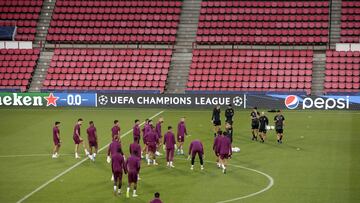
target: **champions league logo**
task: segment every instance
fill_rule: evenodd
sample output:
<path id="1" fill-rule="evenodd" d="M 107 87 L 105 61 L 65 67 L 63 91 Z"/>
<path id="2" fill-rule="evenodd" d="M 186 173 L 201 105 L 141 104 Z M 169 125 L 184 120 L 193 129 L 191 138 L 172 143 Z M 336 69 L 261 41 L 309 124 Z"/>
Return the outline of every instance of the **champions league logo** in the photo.
<path id="1" fill-rule="evenodd" d="M 101 95 L 98 99 L 99 104 L 102 105 L 106 105 L 108 102 L 108 97 L 104 95 Z"/>
<path id="2" fill-rule="evenodd" d="M 297 108 L 299 104 L 299 100 L 297 96 L 293 95 L 290 95 L 286 97 L 285 100 L 285 106 L 289 109 L 295 109 Z"/>
<path id="3" fill-rule="evenodd" d="M 243 103 L 243 99 L 239 96 L 233 98 L 233 102 L 234 106 L 241 106 Z"/>

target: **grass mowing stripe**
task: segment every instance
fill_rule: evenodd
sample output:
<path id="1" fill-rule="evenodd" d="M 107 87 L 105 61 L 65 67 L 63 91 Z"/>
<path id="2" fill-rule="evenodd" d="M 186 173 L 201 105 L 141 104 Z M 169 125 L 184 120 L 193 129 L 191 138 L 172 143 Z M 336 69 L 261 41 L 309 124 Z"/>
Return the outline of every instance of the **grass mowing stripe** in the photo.
<path id="1" fill-rule="evenodd" d="M 56 176 L 43 184 L 37 188 L 33 191 L 26 195 L 18 201 L 16 202 L 19 203 L 20 203 L 24 201 L 34 194 L 42 189 L 59 178 L 60 177 L 72 170 L 90 158 L 86 157 L 72 166 L 67 169 Z M 149 118 L 152 119 L 163 113 L 165 111 L 161 111 Z M 131 129 L 125 133 L 122 136 L 121 134 L 121 138 L 125 137 L 127 135 L 132 132 L 132 129 Z M 108 143 L 99 150 L 99 152 L 100 152 L 108 147 Z M 145 123 L 143 122 L 139 125 L 141 126 Z"/>

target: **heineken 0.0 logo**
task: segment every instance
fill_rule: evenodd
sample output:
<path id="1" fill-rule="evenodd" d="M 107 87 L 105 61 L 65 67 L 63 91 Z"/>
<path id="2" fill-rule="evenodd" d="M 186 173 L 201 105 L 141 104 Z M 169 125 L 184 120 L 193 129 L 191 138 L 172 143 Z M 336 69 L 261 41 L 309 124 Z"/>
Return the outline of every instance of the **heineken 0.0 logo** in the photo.
<path id="1" fill-rule="evenodd" d="M 54 93 L 31 93 L 33 94 L 27 93 L 0 93 L 0 106 L 57 106 L 57 102 L 55 102 L 59 99 L 52 94 Z"/>

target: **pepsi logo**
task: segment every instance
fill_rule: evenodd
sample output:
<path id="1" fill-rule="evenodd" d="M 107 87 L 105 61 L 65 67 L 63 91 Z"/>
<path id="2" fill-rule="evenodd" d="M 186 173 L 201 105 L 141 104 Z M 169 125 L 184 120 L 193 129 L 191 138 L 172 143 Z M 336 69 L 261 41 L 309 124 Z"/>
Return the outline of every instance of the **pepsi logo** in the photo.
<path id="1" fill-rule="evenodd" d="M 285 106 L 289 109 L 295 109 L 297 108 L 299 104 L 299 100 L 297 96 L 293 95 L 290 95 L 286 97 L 285 100 Z"/>

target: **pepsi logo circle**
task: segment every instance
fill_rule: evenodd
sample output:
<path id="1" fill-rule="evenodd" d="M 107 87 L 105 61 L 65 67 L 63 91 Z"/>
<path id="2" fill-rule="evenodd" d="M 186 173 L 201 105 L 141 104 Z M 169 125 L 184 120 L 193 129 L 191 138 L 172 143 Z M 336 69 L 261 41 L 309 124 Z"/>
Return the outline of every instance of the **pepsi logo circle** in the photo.
<path id="1" fill-rule="evenodd" d="M 289 109 L 295 109 L 297 108 L 299 104 L 299 100 L 297 96 L 293 95 L 290 95 L 286 97 L 285 100 L 285 106 Z"/>

